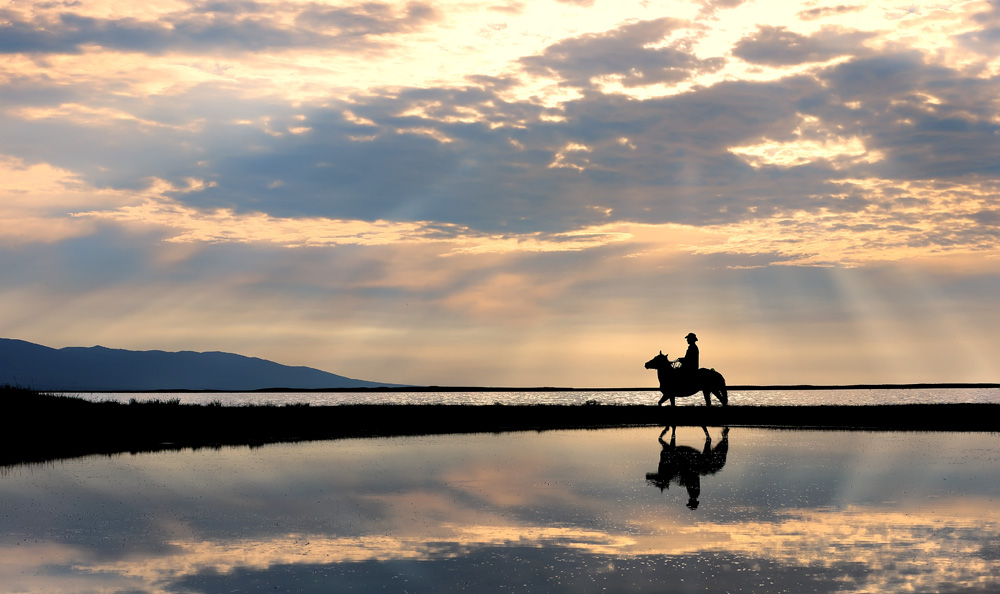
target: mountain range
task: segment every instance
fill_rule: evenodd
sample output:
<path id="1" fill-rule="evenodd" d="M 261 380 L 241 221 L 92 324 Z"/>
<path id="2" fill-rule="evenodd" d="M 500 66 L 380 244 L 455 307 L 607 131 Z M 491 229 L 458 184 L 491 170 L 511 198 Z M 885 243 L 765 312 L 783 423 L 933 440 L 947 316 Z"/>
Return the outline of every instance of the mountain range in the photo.
<path id="1" fill-rule="evenodd" d="M 305 389 L 385 387 L 394 385 L 354 379 L 308 367 L 284 365 L 263 359 L 224 352 L 195 352 L 135 351 L 107 348 L 102 346 L 53 348 L 20 340 L 0 338 L 0 384 L 17 385 L 43 391 L 83 391 L 206 390 L 235 391 L 274 388 Z"/>

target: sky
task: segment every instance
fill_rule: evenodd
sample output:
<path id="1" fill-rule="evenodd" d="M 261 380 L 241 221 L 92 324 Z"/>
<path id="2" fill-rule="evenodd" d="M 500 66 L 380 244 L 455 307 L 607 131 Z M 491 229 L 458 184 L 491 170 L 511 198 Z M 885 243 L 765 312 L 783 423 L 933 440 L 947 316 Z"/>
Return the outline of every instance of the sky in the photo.
<path id="1" fill-rule="evenodd" d="M 716 368 L 730 384 L 1000 382 L 1000 311 L 1000 7 L 989 2 L 716 1 L 590 0 L 383 2 L 264 1 L 0 1 L 0 335 L 55 347 L 96 345 L 135 350 L 228 351 L 375 381 L 425 385 L 654 387 L 656 377 L 642 364 L 658 352 L 683 356 L 687 332 L 698 334 L 702 366 Z"/>

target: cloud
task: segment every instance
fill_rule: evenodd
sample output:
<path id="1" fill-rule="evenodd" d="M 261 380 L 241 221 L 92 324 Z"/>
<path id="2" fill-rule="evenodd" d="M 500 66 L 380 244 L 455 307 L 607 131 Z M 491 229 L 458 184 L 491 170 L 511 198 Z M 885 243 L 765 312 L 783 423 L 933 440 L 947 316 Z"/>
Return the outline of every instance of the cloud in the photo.
<path id="1" fill-rule="evenodd" d="M 433 221 L 488 232 L 564 232 L 609 222 L 716 224 L 752 220 L 791 210 L 815 212 L 843 178 L 869 176 L 955 179 L 973 173 L 988 177 L 996 160 L 996 124 L 989 115 L 991 84 L 938 67 L 922 66 L 906 55 L 848 62 L 811 75 L 766 82 L 728 82 L 680 95 L 642 101 L 594 92 L 553 109 L 530 102 L 505 99 L 503 83 L 440 89 L 405 88 L 353 96 L 323 105 L 282 106 L 272 100 L 242 101 L 227 111 L 220 108 L 229 95 L 227 89 L 205 87 L 156 102 L 183 106 L 200 117 L 181 126 L 160 114 L 159 120 L 133 115 L 135 105 L 116 100 L 116 109 L 73 103 L 8 110 L 8 129 L 22 136 L 75 127 L 76 144 L 35 145 L 36 158 L 87 173 L 92 183 L 139 189 L 166 169 L 173 187 L 186 187 L 187 179 L 204 179 L 203 186 L 173 196 L 193 208 L 265 213 L 270 216 L 405 222 Z M 764 167 L 785 169 L 782 180 L 760 174 Z M 835 95 L 821 95 L 826 84 L 841 90 Z M 883 70 L 902 70 L 903 76 L 878 75 Z M 862 203 L 836 200 L 837 209 Z M 869 92 L 871 78 L 883 87 Z"/>
<path id="2" fill-rule="evenodd" d="M 784 216 L 718 228 L 730 238 L 724 243 L 698 248 L 699 253 L 779 254 L 783 263 L 792 265 L 857 266 L 873 263 L 959 256 L 969 260 L 986 259 L 981 264 L 986 267 L 1000 255 L 1000 234 L 990 226 L 982 225 L 993 217 L 990 207 L 998 189 L 995 184 L 969 185 L 934 183 L 900 183 L 889 180 L 845 180 L 840 191 L 817 201 L 819 210 L 789 212 Z"/>
<path id="3" fill-rule="evenodd" d="M 947 257 L 997 257 L 1000 253 L 1000 235 L 995 230 L 997 217 L 991 202 L 997 191 L 996 184 L 901 183 L 890 180 L 844 180 L 825 193 L 759 218 L 749 211 L 743 221 L 702 226 L 706 233 L 682 250 L 697 254 L 723 254 L 753 259 L 765 255 L 767 265 L 852 267 L 917 259 L 932 260 Z M 440 257 L 537 254 L 561 252 L 602 251 L 617 246 L 641 257 L 674 243 L 675 239 L 658 240 L 656 235 L 699 227 L 670 224 L 607 223 L 563 232 L 522 232 L 494 233 L 465 226 L 428 221 L 401 222 L 270 216 L 260 212 L 238 212 L 228 209 L 198 210 L 167 196 L 198 192 L 205 185 L 192 179 L 185 188 L 174 188 L 163 182 L 118 208 L 73 213 L 74 218 L 114 223 L 130 229 L 158 230 L 169 243 L 253 243 L 291 248 L 352 246 L 413 246 Z M 518 293 L 492 288 L 482 290 L 480 297 L 466 296 L 459 300 L 471 303 L 490 294 Z M 491 280 L 508 286 L 514 276 L 497 269 L 507 280 Z M 428 260 L 415 269 L 434 266 Z M 543 282 L 539 278 L 524 285 Z"/>
<path id="4" fill-rule="evenodd" d="M 190 4 L 181 9 L 156 16 L 155 20 L 132 16 L 109 18 L 84 14 L 79 4 L 50 5 L 34 14 L 8 9 L 2 12 L 4 23 L 0 28 L 0 52 L 41 54 L 52 53 L 79 53 L 94 47 L 110 50 L 153 54 L 172 53 L 198 54 L 206 52 L 252 52 L 266 50 L 284 50 L 306 47 L 335 47 L 340 51 L 358 51 L 370 44 L 377 44 L 376 37 L 389 34 L 414 31 L 437 19 L 437 11 L 430 5 L 414 1 L 399 8 L 391 4 L 374 2 L 352 7 L 331 7 L 318 3 L 286 4 L 237 2 Z"/>
<path id="5" fill-rule="evenodd" d="M 28 164 L 18 158 L 0 155 L 0 179 L 4 180 L 0 188 L 0 244 L 20 245 L 38 242 L 47 243 L 57 243 L 73 238 L 89 235 L 97 230 L 89 221 L 74 220 L 66 215 L 79 208 L 116 207 L 132 203 L 136 198 L 128 192 L 90 187 L 75 173 L 45 164 Z"/>
<path id="6" fill-rule="evenodd" d="M 1000 226 L 1000 210 L 994 209 L 986 209 L 970 214 L 969 217 L 978 224 L 988 227 L 996 227 Z"/>
<path id="7" fill-rule="evenodd" d="M 953 179 L 969 175 L 993 176 L 996 172 L 995 164 L 1000 150 L 996 138 L 1000 131 L 1000 125 L 990 112 L 988 96 L 997 91 L 997 83 L 938 66 L 926 65 L 916 54 L 905 53 L 856 60 L 833 67 L 823 77 L 825 82 L 837 90 L 835 96 L 852 110 L 839 113 L 833 122 L 865 129 L 868 149 L 881 151 L 887 158 L 871 170 L 875 176 L 926 179 Z"/>
<path id="8" fill-rule="evenodd" d="M 372 220 L 436 220 L 480 229 L 534 231 L 567 230 L 586 225 L 651 216 L 653 222 L 707 220 L 721 216 L 717 210 L 705 210 L 704 189 L 724 200 L 727 185 L 745 181 L 753 169 L 727 151 L 732 143 L 769 133 L 786 134 L 801 123 L 794 115 L 795 98 L 816 90 L 815 84 L 805 78 L 784 85 L 732 83 L 685 96 L 639 102 L 618 96 L 596 95 L 569 102 L 558 112 L 532 103 L 506 101 L 498 90 L 481 87 L 430 90 L 403 89 L 384 95 L 372 94 L 319 108 L 299 107 L 302 119 L 272 117 L 267 124 L 210 122 L 190 140 L 206 143 L 204 153 L 175 162 L 178 177 L 201 177 L 217 184 L 180 198 L 193 206 L 259 210 L 277 216 L 299 215 Z M 158 168 L 133 165 L 126 171 L 133 176 L 152 176 Z M 664 187 L 671 185 L 672 201 L 662 201 Z M 307 129 L 301 134 L 287 133 L 295 125 Z M 626 180 L 631 187 L 626 193 L 619 191 Z M 724 216 L 741 216 L 735 210 Z"/>
<path id="9" fill-rule="evenodd" d="M 792 133 L 793 138 L 782 142 L 768 141 L 755 145 L 742 147 L 730 147 L 729 151 L 740 156 L 756 169 L 767 166 L 794 167 L 826 160 L 835 169 L 846 169 L 862 162 L 875 163 L 885 158 L 880 151 L 869 151 L 858 136 L 845 137 L 826 127 L 815 117 L 798 115 L 802 118 L 802 122 Z"/>
<path id="10" fill-rule="evenodd" d="M 328 34 L 331 30 L 339 37 L 363 37 L 373 35 L 382 35 L 419 30 L 426 24 L 434 22 L 441 17 L 432 4 L 417 2 L 408 2 L 402 10 L 397 10 L 392 4 L 372 2 L 349 7 L 333 7 L 322 5 L 311 5 L 296 16 L 296 20 L 301 26 L 322 31 Z"/>
<path id="11" fill-rule="evenodd" d="M 814 35 L 806 36 L 790 31 L 784 27 L 761 25 L 755 34 L 742 39 L 733 47 L 733 55 L 752 63 L 779 66 L 795 65 L 807 62 L 823 62 L 844 56 L 851 56 L 865 51 L 862 46 L 865 40 L 875 37 L 873 33 L 832 29 L 824 29 Z"/>
<path id="12" fill-rule="evenodd" d="M 864 6 L 858 5 L 838 5 L 836 6 L 823 6 L 802 10 L 797 14 L 804 20 L 821 19 L 827 17 L 855 13 L 864 10 Z"/>
<path id="13" fill-rule="evenodd" d="M 598 79 L 611 77 L 626 87 L 683 81 L 698 73 L 716 70 L 724 63 L 721 58 L 699 59 L 680 43 L 651 47 L 664 41 L 669 34 L 678 29 L 691 27 L 690 23 L 670 18 L 653 20 L 626 24 L 609 32 L 585 35 L 561 41 L 546 48 L 541 55 L 526 57 L 520 60 L 527 73 L 537 76 L 556 76 L 565 85 L 588 88 L 594 86 Z"/>
<path id="14" fill-rule="evenodd" d="M 938 283 L 958 269 L 970 275 L 969 285 L 947 285 L 966 310 L 980 310 L 996 254 L 997 136 L 996 13 L 975 2 L 945 11 L 921 5 L 804 4 L 770 8 L 738 2 L 676 4 L 581 2 L 495 3 L 303 3 L 9 3 L 0 19 L 0 129 L 0 234 L 10 286 L 3 296 L 9 322 L 76 344 L 68 330 L 108 337 L 149 317 L 139 342 L 160 335 L 177 347 L 215 320 L 224 331 L 204 348 L 248 345 L 281 356 L 268 342 L 310 344 L 295 355 L 309 358 L 336 346 L 320 334 L 325 323 L 380 351 L 397 339 L 443 341 L 441 360 L 458 357 L 473 384 L 489 358 L 446 346 L 486 328 L 538 378 L 545 372 L 535 360 L 569 336 L 600 367 L 603 345 L 629 346 L 649 331 L 649 312 L 660 311 L 652 296 L 685 303 L 685 319 L 756 332 L 781 325 L 782 309 L 847 338 L 859 328 L 833 300 L 808 316 L 819 295 L 799 283 L 837 288 L 832 279 L 913 267 Z M 286 313 L 258 338 L 245 330 L 272 308 Z M 429 353 L 399 374 L 439 374 Z M 240 304 L 248 313 L 228 312 L 207 300 Z M 359 352 L 336 351 L 356 365 L 368 365 Z M 107 316 L 92 322 L 73 302 Z M 828 373 L 820 355 L 811 358 L 814 374 Z M 897 291 L 879 288 L 886 301 L 903 299 Z M 753 350 L 753 341 L 734 337 L 731 343 Z M 67 291 L 63 301 L 44 286 Z"/>
<path id="15" fill-rule="evenodd" d="M 327 247 L 348 245 L 371 246 L 408 244 L 440 244 L 443 255 L 573 251 L 595 248 L 632 238 L 627 229 L 612 225 L 582 229 L 563 233 L 489 234 L 463 227 L 424 221 L 412 222 L 345 220 L 314 218 L 279 218 L 260 213 L 238 214 L 231 210 L 200 211 L 161 196 L 179 191 L 160 182 L 158 190 L 140 204 L 119 207 L 113 210 L 76 212 L 70 216 L 77 218 L 113 222 L 129 227 L 162 228 L 167 234 L 165 241 L 172 243 L 260 243 L 292 248 L 307 247 Z"/>
<path id="16" fill-rule="evenodd" d="M 690 23 L 668 18 L 630 22 L 603 33 L 586 34 L 558 41 L 515 64 L 525 72 L 582 87 L 587 92 L 553 106 L 511 95 L 521 82 L 514 76 L 471 75 L 467 84 L 430 87 L 379 87 L 292 105 L 278 97 L 260 98 L 253 83 L 209 82 L 141 98 L 122 98 L 120 84 L 100 80 L 89 92 L 78 86 L 73 97 L 38 78 L 12 88 L 25 90 L 19 108 L 16 103 L 5 112 L 4 151 L 77 172 L 94 185 L 138 189 L 157 176 L 180 188 L 188 177 L 207 181 L 203 189 L 175 197 L 191 207 L 346 220 L 434 221 L 488 231 L 544 232 L 566 231 L 616 220 L 713 224 L 754 219 L 791 208 L 808 209 L 850 170 L 853 177 L 956 177 L 969 174 L 991 176 L 997 125 L 990 119 L 994 83 L 953 69 L 927 64 L 916 51 L 856 58 L 803 74 L 759 82 L 729 81 L 645 100 L 601 92 L 601 81 L 615 79 L 626 87 L 683 78 L 715 68 L 693 50 Z M 855 32 L 826 29 L 807 37 L 786 29 L 762 28 L 741 43 L 778 64 L 829 55 L 855 38 Z M 317 13 L 318 22 L 366 31 L 405 31 L 437 18 L 423 7 L 364 6 Z M 251 4 L 230 10 L 218 18 L 242 18 L 265 8 Z M 760 174 L 765 165 L 786 169 L 781 180 Z M 30 143 L 71 131 L 72 142 Z M 782 36 L 793 36 L 802 47 L 791 49 Z"/>
<path id="17" fill-rule="evenodd" d="M 989 4 L 989 10 L 980 11 L 972 15 L 971 20 L 981 28 L 958 35 L 958 43 L 975 50 L 985 56 L 995 57 L 997 53 L 997 47 L 1000 43 L 1000 11 L 995 4 Z"/>
<path id="18" fill-rule="evenodd" d="M 702 7 L 702 14 L 709 17 L 714 16 L 719 10 L 723 10 L 736 8 L 744 4 L 747 0 L 699 0 L 699 3 Z"/>

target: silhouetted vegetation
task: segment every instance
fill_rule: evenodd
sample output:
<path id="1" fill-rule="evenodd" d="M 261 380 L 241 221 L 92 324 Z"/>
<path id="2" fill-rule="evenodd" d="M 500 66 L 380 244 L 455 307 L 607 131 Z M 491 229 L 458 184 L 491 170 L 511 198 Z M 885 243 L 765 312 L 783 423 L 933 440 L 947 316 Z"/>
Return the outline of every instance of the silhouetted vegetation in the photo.
<path id="1" fill-rule="evenodd" d="M 26 429 L 18 434 L 8 430 L 1 438 L 0 465 L 86 455 L 234 445 L 256 445 L 273 442 L 383 436 L 665 425 L 698 426 L 749 426 L 848 429 L 1000 431 L 1000 404 L 968 404 L 851 406 L 686 406 L 673 408 L 650 405 L 604 405 L 592 400 L 582 405 L 520 405 L 511 403 L 488 405 L 397 405 L 381 404 L 322 406 L 265 404 L 229 407 L 217 401 L 209 405 L 181 404 L 178 399 L 119 402 L 93 402 L 74 397 L 47 394 L 20 387 L 2 386 L 0 392 L 8 424 Z"/>

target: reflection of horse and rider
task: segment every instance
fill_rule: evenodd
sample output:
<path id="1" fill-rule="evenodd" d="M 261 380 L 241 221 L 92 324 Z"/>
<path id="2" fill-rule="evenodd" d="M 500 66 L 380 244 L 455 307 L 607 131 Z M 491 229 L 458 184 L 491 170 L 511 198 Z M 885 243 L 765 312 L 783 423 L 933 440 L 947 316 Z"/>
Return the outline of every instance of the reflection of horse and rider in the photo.
<path id="1" fill-rule="evenodd" d="M 694 333 L 689 333 L 685 338 L 689 345 L 684 356 L 674 361 L 661 352 L 645 364 L 645 369 L 656 369 L 662 396 L 657 405 L 661 405 L 669 398 L 671 406 L 675 406 L 675 398 L 690 396 L 700 391 L 703 393 L 707 406 L 711 406 L 711 394 L 715 395 L 724 407 L 728 404 L 728 396 L 724 377 L 713 369 L 700 368 L 700 353 L 696 343 L 698 339 Z"/>
<path id="2" fill-rule="evenodd" d="M 676 425 L 672 429 L 669 444 L 663 438 L 670 426 L 664 428 L 658 439 L 662 447 L 657 472 L 645 474 L 647 481 L 663 490 L 668 489 L 672 481 L 677 480 L 677 484 L 686 488 L 688 493 L 687 507 L 694 510 L 699 506 L 700 486 L 700 477 L 713 474 L 721 470 L 726 463 L 729 445 L 728 441 L 729 427 L 724 427 L 721 441 L 713 449 L 712 440 L 706 427 L 702 427 L 705 434 L 704 448 L 700 452 L 691 446 L 676 446 Z"/>

